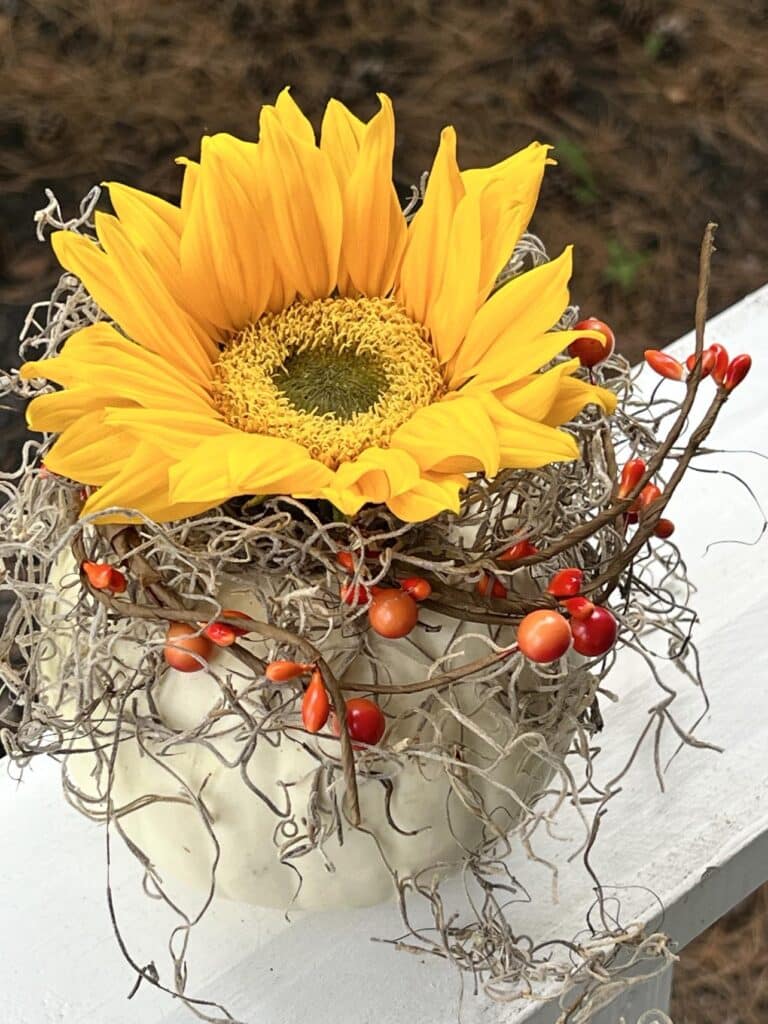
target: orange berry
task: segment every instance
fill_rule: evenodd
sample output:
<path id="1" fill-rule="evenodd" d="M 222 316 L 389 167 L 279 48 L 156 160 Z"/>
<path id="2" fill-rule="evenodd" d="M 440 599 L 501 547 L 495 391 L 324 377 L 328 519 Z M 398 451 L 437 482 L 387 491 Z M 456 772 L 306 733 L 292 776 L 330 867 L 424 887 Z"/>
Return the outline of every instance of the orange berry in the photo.
<path id="1" fill-rule="evenodd" d="M 302 720 L 307 731 L 314 734 L 320 731 L 327 722 L 330 711 L 330 702 L 320 670 L 314 669 L 308 686 L 302 698 L 301 711 Z"/>
<path id="2" fill-rule="evenodd" d="M 567 620 L 557 611 L 546 609 L 540 609 L 530 613 L 523 618 L 518 628 L 517 643 L 520 650 L 528 659 L 537 663 L 547 663 L 555 661 L 564 655 L 571 645 L 571 630 Z"/>
<path id="3" fill-rule="evenodd" d="M 400 581 L 400 587 L 416 601 L 422 601 L 428 599 L 432 592 L 432 588 L 429 582 L 422 577 L 414 576 Z"/>
<path id="4" fill-rule="evenodd" d="M 193 672 L 198 671 L 206 667 L 205 663 L 211 655 L 212 649 L 212 644 L 205 636 L 196 634 L 193 626 L 189 623 L 177 622 L 171 622 L 168 626 L 163 654 L 168 665 L 181 672 Z"/>
<path id="5" fill-rule="evenodd" d="M 649 366 L 658 374 L 668 379 L 679 381 L 684 380 L 686 373 L 685 367 L 675 358 L 657 349 L 647 349 L 644 354 L 645 359 Z"/>
<path id="6" fill-rule="evenodd" d="M 108 589 L 111 581 L 112 567 L 105 563 L 99 563 L 84 561 L 81 567 L 87 578 L 91 586 L 95 589 Z"/>
<path id="7" fill-rule="evenodd" d="M 368 611 L 369 623 L 374 631 L 385 638 L 396 639 L 406 636 L 415 626 L 418 620 L 418 606 L 411 595 L 400 589 L 382 589 L 374 595 Z"/>
<path id="8" fill-rule="evenodd" d="M 300 676 L 308 674 L 313 670 L 313 665 L 306 663 L 299 663 L 287 660 L 276 660 L 271 662 L 266 666 L 265 673 L 266 678 L 272 682 L 279 683 L 292 680 Z"/>

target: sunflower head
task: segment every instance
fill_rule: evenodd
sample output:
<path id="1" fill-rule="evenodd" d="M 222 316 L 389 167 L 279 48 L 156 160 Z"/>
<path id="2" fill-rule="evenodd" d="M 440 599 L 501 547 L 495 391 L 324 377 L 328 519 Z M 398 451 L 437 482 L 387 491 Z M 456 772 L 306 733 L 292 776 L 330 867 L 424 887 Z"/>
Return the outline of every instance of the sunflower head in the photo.
<path id="1" fill-rule="evenodd" d="M 22 366 L 22 377 L 45 377 L 63 388 L 34 398 L 27 411 L 30 427 L 59 434 L 45 461 L 50 470 L 95 488 L 82 513 L 131 508 L 162 522 L 207 510 L 237 495 L 287 494 L 328 499 L 347 515 L 369 502 L 384 503 L 402 520 L 417 521 L 458 506 L 470 474 L 538 466 L 579 457 L 574 437 L 559 428 L 590 402 L 612 412 L 614 395 L 575 376 L 577 360 L 553 361 L 575 337 L 571 331 L 553 331 L 568 303 L 571 251 L 496 288 L 497 278 L 531 218 L 548 158 L 548 147 L 535 143 L 492 167 L 460 170 L 453 128 L 443 130 L 421 206 L 408 223 L 392 183 L 394 117 L 391 102 L 382 94 L 378 113 L 364 123 L 334 99 L 326 107 L 319 139 L 287 90 L 261 112 L 259 140 L 251 143 L 223 134 L 202 139 L 200 162 L 185 160 L 179 205 L 119 184 L 109 185 L 115 215 L 96 214 L 96 240 L 65 231 L 52 236 L 62 266 L 79 276 L 107 318 L 70 336 L 59 355 Z M 125 521 L 125 511 L 103 514 L 102 521 Z"/>

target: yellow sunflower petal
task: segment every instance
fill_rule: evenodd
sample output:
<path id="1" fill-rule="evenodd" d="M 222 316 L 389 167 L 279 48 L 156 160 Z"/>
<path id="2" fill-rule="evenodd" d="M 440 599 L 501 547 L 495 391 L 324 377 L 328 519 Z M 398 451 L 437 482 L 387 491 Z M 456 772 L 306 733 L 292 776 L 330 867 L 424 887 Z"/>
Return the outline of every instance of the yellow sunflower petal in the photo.
<path id="1" fill-rule="evenodd" d="M 209 509 L 214 503 L 198 500 L 187 502 L 171 502 L 169 495 L 168 476 L 171 462 L 150 443 L 142 443 L 137 446 L 123 463 L 118 472 L 94 492 L 81 509 L 81 517 L 113 507 L 137 510 L 156 522 L 165 522 L 187 517 Z M 123 513 L 110 513 L 96 519 L 99 524 L 134 522 L 137 517 Z"/>
<path id="2" fill-rule="evenodd" d="M 24 379 L 40 376 L 68 387 L 82 385 L 101 390 L 103 406 L 117 398 L 156 408 L 177 408 L 211 414 L 213 406 L 206 389 L 160 356 L 146 350 L 122 336 L 109 324 L 100 322 L 82 329 L 67 339 L 59 356 L 25 364 L 20 371 Z"/>
<path id="3" fill-rule="evenodd" d="M 562 377 L 572 375 L 579 367 L 579 361 L 575 359 L 561 362 L 545 372 L 528 375 L 510 386 L 493 391 L 495 398 L 502 402 L 505 408 L 536 421 L 543 421 L 551 409 L 562 386 Z M 461 392 L 466 394 L 487 393 L 487 385 L 477 385 L 471 380 Z"/>
<path id="4" fill-rule="evenodd" d="M 414 457 L 423 471 L 437 470 L 443 473 L 468 472 L 482 470 L 493 476 L 499 469 L 499 448 L 495 430 L 481 402 L 475 397 L 450 397 L 448 399 L 420 409 L 391 436 L 390 445 L 408 452 Z"/>
<path id="5" fill-rule="evenodd" d="M 353 460 L 339 466 L 328 489 L 329 497 L 332 492 L 337 497 L 350 490 L 355 499 L 360 498 L 362 502 L 385 503 L 389 498 L 412 488 L 417 484 L 421 476 L 418 462 L 408 453 L 396 448 L 385 449 L 377 447 L 372 447 L 363 451 Z"/>
<path id="6" fill-rule="evenodd" d="M 339 185 L 342 189 L 353 173 L 365 130 L 365 123 L 351 113 L 346 106 L 337 100 L 331 99 L 328 103 L 322 120 L 320 148 L 328 157 Z"/>
<path id="7" fill-rule="evenodd" d="M 450 386 L 455 388 L 474 375 L 486 376 L 487 364 L 493 365 L 493 373 L 498 372 L 499 361 L 506 361 L 511 372 L 516 368 L 516 354 L 521 345 L 551 329 L 557 322 L 568 304 L 568 282 L 571 276 L 572 250 L 569 246 L 560 257 L 520 275 L 504 285 L 481 307 L 471 324 L 466 337 L 450 367 L 451 373 Z M 520 371 L 521 376 L 542 365 L 553 356 L 548 356 L 535 366 Z"/>
<path id="8" fill-rule="evenodd" d="M 496 428 L 500 449 L 501 465 L 508 468 L 535 468 L 555 462 L 572 460 L 579 457 L 578 445 L 572 436 L 562 431 L 527 418 L 506 408 L 491 395 L 487 395 L 483 403 Z"/>
<path id="9" fill-rule="evenodd" d="M 606 415 L 611 415 L 615 410 L 617 403 L 617 396 L 609 390 L 589 383 L 577 378 L 564 378 L 561 382 L 557 395 L 543 422 L 552 426 L 557 426 L 569 422 L 588 404 L 597 404 Z"/>
<path id="10" fill-rule="evenodd" d="M 185 220 L 190 211 L 195 189 L 199 175 L 199 163 L 186 157 L 177 157 L 175 161 L 178 165 L 182 166 L 184 170 L 182 181 L 180 203 L 180 207 L 182 214 L 182 220 Z"/>
<path id="11" fill-rule="evenodd" d="M 124 236 L 116 219 L 97 214 L 98 231 L 106 252 L 88 239 L 68 231 L 55 232 L 52 236 L 52 245 L 59 260 L 66 269 L 80 277 L 99 306 L 120 325 L 129 336 L 149 350 L 163 356 L 174 365 L 202 383 L 210 377 L 211 358 L 215 352 L 215 346 L 199 325 L 180 308 L 145 260 Z"/>
<path id="12" fill-rule="evenodd" d="M 392 165 L 395 136 L 394 115 L 391 102 L 385 94 L 379 94 L 381 109 L 365 127 L 352 172 L 347 181 L 341 184 L 344 221 L 339 278 L 341 295 L 360 293 L 367 296 L 387 296 L 392 289 L 406 243 L 407 227 L 392 180 Z M 352 287 L 344 285 L 347 276 Z"/>
<path id="13" fill-rule="evenodd" d="M 132 450 L 128 437 L 121 431 L 106 431 L 104 425 L 103 410 L 86 412 L 64 429 L 52 447 L 45 455 L 45 466 L 53 472 L 85 484 L 102 485 L 119 473 Z"/>
<path id="14" fill-rule="evenodd" d="M 200 168 L 191 207 L 185 223 L 181 244 L 181 264 L 185 288 L 202 315 L 225 331 L 237 331 L 259 317 L 265 311 L 273 286 L 273 260 L 267 244 L 263 223 L 252 197 L 242 186 L 230 167 L 231 144 L 228 137 L 215 136 L 203 140 Z"/>
<path id="15" fill-rule="evenodd" d="M 537 201 L 546 165 L 554 163 L 547 155 L 551 147 L 535 142 L 492 167 L 466 170 L 460 175 L 468 194 L 476 194 L 481 200 L 483 224 L 483 264 L 479 297 L 481 301 L 485 299 L 499 274 L 511 255 L 515 245 L 528 226 Z"/>
<path id="16" fill-rule="evenodd" d="M 484 387 L 498 392 L 515 385 L 564 351 L 575 338 L 587 336 L 601 338 L 598 331 L 551 331 L 536 337 L 519 339 L 511 328 L 506 334 L 501 336 L 483 359 L 479 362 L 476 373 L 465 386 L 473 391 Z"/>
<path id="17" fill-rule="evenodd" d="M 315 142 L 315 134 L 310 121 L 303 113 L 293 98 L 290 93 L 290 87 L 285 87 L 278 96 L 274 106 L 277 116 L 285 129 L 295 135 L 304 143 L 314 146 Z"/>
<path id="18" fill-rule="evenodd" d="M 483 251 L 480 202 L 477 195 L 467 195 L 460 200 L 455 210 L 447 243 L 447 255 L 443 277 L 438 296 L 428 309 L 426 324 L 430 329 L 437 356 L 441 363 L 447 363 L 455 353 L 465 336 L 477 309 Z"/>
<path id="19" fill-rule="evenodd" d="M 315 492 L 329 484 L 333 474 L 327 467 L 311 459 L 306 450 L 296 443 L 278 438 L 238 432 L 206 439 L 170 470 L 171 494 L 174 501 L 206 500 L 216 504 L 238 494 L 285 493 L 303 495 Z"/>
<path id="20" fill-rule="evenodd" d="M 105 405 L 104 393 L 101 388 L 83 387 L 76 387 L 37 396 L 28 405 L 26 411 L 27 424 L 31 430 L 46 432 L 60 432 L 90 413 L 103 410 Z M 131 400 L 125 399 L 113 398 L 112 402 L 117 405 L 129 405 Z"/>
<path id="21" fill-rule="evenodd" d="M 328 296 L 336 285 L 342 232 L 342 208 L 340 190 L 328 156 L 286 129 L 272 107 L 265 107 L 261 115 L 261 150 L 263 162 L 263 180 L 268 183 L 269 200 L 265 210 L 267 235 L 274 250 L 277 262 L 287 282 L 305 298 L 312 299 Z"/>
<path id="22" fill-rule="evenodd" d="M 464 193 L 456 158 L 456 132 L 451 126 L 442 131 L 440 143 L 431 171 L 422 207 L 415 215 L 408 229 L 408 240 L 400 271 L 400 277 L 396 295 L 413 319 L 424 324 L 431 303 L 438 295 L 448 254 L 448 242 L 455 209 Z"/>
<path id="23" fill-rule="evenodd" d="M 459 512 L 461 507 L 460 491 L 467 485 L 466 477 L 459 474 L 450 475 L 435 473 L 424 473 L 418 483 L 410 490 L 391 498 L 387 504 L 394 514 L 406 522 L 420 522 L 445 511 Z"/>
<path id="24" fill-rule="evenodd" d="M 138 440 L 149 440 L 166 455 L 178 460 L 186 457 L 195 446 L 208 438 L 239 433 L 217 416 L 198 414 L 183 410 L 124 408 L 110 408 L 105 411 L 104 422 L 108 427 L 115 426 L 125 430 Z"/>

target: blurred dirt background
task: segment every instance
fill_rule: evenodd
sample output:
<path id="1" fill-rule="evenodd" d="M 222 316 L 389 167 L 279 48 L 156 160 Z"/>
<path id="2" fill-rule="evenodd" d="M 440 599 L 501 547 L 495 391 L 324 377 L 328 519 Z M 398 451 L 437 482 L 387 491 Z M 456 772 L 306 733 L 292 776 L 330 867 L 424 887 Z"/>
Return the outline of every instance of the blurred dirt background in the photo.
<path id="1" fill-rule="evenodd" d="M 180 180 L 175 155 L 197 156 L 200 134 L 222 130 L 254 138 L 259 107 L 287 83 L 317 125 L 325 102 L 333 94 L 365 117 L 374 112 L 377 89 L 393 96 L 398 122 L 396 178 L 402 194 L 429 167 L 441 126 L 451 122 L 458 128 L 462 166 L 491 163 L 535 138 L 555 144 L 559 167 L 550 169 L 533 226 L 554 253 L 569 241 L 576 244 L 574 295 L 584 311 L 612 322 L 623 350 L 636 357 L 645 345 L 668 342 L 692 326 L 698 244 L 707 219 L 720 222 L 710 306 L 716 312 L 766 281 L 768 263 L 768 175 L 768 4 L 759 0 L 570 0 L 396 0 L 374 5 L 358 0 L 217 0 L 0 0 L 0 365 L 13 365 L 17 334 L 29 303 L 47 294 L 57 274 L 49 248 L 35 241 L 32 217 L 50 186 L 70 212 L 92 183 L 116 178 L 174 199 Z M 675 986 L 675 1024 L 767 1024 L 768 1015 L 768 894 L 762 891 L 684 951 Z M 1 420 L 0 469 L 10 468 L 22 436 L 20 417 Z"/>

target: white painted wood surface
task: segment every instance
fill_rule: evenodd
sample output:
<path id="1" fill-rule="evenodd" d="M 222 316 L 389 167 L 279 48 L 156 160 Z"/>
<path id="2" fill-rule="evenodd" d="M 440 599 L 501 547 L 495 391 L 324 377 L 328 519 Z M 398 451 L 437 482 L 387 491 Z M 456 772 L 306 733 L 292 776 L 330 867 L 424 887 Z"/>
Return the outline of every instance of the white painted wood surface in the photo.
<path id="1" fill-rule="evenodd" d="M 724 754 L 685 749 L 669 767 L 667 793 L 659 793 L 648 747 L 628 776 L 603 821 L 591 861 L 609 892 L 614 885 L 629 918 L 658 921 L 659 899 L 665 907 L 662 928 L 682 946 L 768 877 L 768 541 L 753 547 L 722 543 L 705 552 L 708 542 L 727 539 L 753 541 L 761 520 L 745 492 L 725 476 L 692 473 L 668 512 L 678 525 L 678 538 L 700 592 L 696 602 L 702 621 L 697 637 L 712 705 L 699 734 L 725 747 Z M 183 1024 L 194 1018 L 178 1003 L 145 985 L 128 1001 L 134 977 L 114 942 L 106 907 L 104 833 L 64 805 L 55 763 L 34 762 L 20 784 L 5 770 L 0 778 L 2 951 L 0 971 L 4 1024 Z M 498 1005 L 466 992 L 460 999 L 460 979 L 444 963 L 400 953 L 369 939 L 400 935 L 399 917 L 392 907 L 286 918 L 279 913 L 221 901 L 214 906 L 190 943 L 190 995 L 223 1003 L 238 1020 L 251 1024 L 444 1024 L 461 1019 L 464 1024 L 550 1024 L 557 1016 L 552 1006 Z M 753 373 L 725 409 L 712 442 L 720 448 L 768 448 L 768 286 L 712 320 L 707 337 L 735 352 L 752 352 Z M 520 856 L 513 869 L 536 900 L 517 907 L 514 927 L 539 939 L 572 936 L 583 929 L 585 912 L 592 899 L 591 882 L 578 862 L 566 863 L 574 844 L 554 843 L 541 849 L 560 866 L 559 901 L 550 899 L 550 873 Z M 653 683 L 641 660 L 624 654 L 608 682 L 621 701 L 606 708 L 597 777 L 607 781 L 620 770 L 655 698 Z M 163 948 L 171 920 L 139 890 L 137 869 L 116 842 L 112 883 L 118 915 L 130 949 L 142 965 L 153 959 L 168 980 L 169 963 Z M 601 1013 L 594 1024 L 635 1024 L 642 1010 L 666 1004 L 670 975 Z M 768 463 L 751 455 L 703 459 L 703 468 L 729 468 L 745 477 L 768 508 Z M 666 674 L 682 694 L 678 705 L 683 721 L 693 721 L 700 709 L 700 696 L 673 667 Z M 686 355 L 693 346 L 689 335 L 671 348 Z M 565 814 L 559 834 L 575 832 L 575 821 Z"/>

